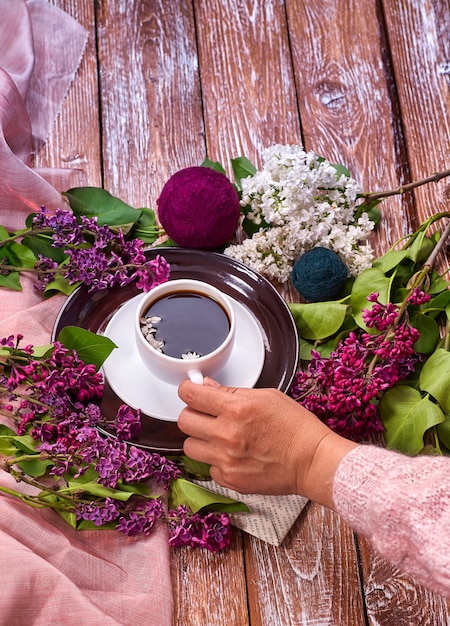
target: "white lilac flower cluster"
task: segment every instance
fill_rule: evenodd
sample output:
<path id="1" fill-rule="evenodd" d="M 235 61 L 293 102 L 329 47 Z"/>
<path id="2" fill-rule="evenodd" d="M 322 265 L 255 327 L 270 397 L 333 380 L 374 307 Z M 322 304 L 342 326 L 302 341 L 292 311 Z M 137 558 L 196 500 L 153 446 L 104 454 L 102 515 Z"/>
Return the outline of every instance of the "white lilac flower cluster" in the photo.
<path id="1" fill-rule="evenodd" d="M 241 206 L 246 207 L 248 220 L 259 226 L 259 230 L 240 244 L 231 245 L 225 250 L 226 254 L 244 263 L 269 278 L 283 283 L 288 280 L 293 266 L 298 257 L 316 246 L 328 248 L 337 253 L 348 268 L 350 274 L 356 276 L 369 266 L 373 259 L 372 249 L 366 240 L 374 225 L 365 212 L 355 221 L 356 202 L 360 191 L 355 180 L 339 173 L 337 168 L 313 152 L 306 152 L 299 146 L 274 145 L 263 152 L 264 165 L 261 171 L 241 180 L 242 190 Z"/>

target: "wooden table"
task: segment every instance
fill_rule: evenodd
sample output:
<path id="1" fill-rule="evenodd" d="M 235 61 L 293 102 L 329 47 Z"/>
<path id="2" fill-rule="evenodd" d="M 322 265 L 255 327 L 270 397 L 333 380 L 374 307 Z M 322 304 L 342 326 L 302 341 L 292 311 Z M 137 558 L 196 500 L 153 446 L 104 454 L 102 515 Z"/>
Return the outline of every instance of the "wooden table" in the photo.
<path id="1" fill-rule="evenodd" d="M 36 158 L 37 165 L 80 167 L 86 172 L 85 184 L 103 187 L 136 207 L 154 205 L 166 179 L 179 168 L 200 164 L 206 155 L 225 164 L 229 173 L 229 159 L 244 154 L 258 166 L 262 149 L 274 143 L 302 143 L 334 162 L 343 162 L 367 190 L 389 189 L 449 167 L 450 8 L 447 0 L 136 0 L 50 0 L 80 21 L 90 33 L 87 49 L 74 82 L 45 147 Z M 202 552 L 173 551 L 172 564 L 175 603 L 174 624 L 204 626 L 365 625 L 441 625 L 450 623 L 448 601 L 425 590 L 380 558 L 364 538 L 355 535 L 335 514 L 311 503 L 299 518 L 283 545 L 277 549 L 236 530 L 229 553 L 213 555 Z M 449 206 L 449 179 L 383 202 L 383 228 L 373 241 L 377 251 L 383 250 L 433 212 Z"/>

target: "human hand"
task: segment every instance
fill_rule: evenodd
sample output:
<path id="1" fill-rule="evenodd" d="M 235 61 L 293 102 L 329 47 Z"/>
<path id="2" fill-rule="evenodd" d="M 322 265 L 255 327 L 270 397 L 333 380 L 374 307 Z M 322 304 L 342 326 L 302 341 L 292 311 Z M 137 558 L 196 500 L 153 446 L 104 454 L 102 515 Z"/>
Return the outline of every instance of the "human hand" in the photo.
<path id="1" fill-rule="evenodd" d="M 183 445 L 186 456 L 211 465 L 211 477 L 220 484 L 242 493 L 281 494 L 296 494 L 303 495 L 332 508 L 332 481 L 339 462 L 348 451 L 356 445 L 333 432 L 314 415 L 292 399 L 275 389 L 252 389 L 223 387 L 210 379 L 205 379 L 205 385 L 197 385 L 185 380 L 179 387 L 179 396 L 188 405 L 179 415 L 178 426 L 188 437 Z"/>

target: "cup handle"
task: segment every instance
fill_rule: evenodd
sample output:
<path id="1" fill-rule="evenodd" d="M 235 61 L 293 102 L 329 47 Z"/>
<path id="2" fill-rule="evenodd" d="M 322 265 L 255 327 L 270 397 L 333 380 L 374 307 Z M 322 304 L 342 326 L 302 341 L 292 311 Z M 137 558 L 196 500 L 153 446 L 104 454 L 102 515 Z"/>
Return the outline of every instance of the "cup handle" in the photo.
<path id="1" fill-rule="evenodd" d="M 191 370 L 188 372 L 188 376 L 191 381 L 196 384 L 203 385 L 203 377 L 202 373 L 198 370 Z"/>

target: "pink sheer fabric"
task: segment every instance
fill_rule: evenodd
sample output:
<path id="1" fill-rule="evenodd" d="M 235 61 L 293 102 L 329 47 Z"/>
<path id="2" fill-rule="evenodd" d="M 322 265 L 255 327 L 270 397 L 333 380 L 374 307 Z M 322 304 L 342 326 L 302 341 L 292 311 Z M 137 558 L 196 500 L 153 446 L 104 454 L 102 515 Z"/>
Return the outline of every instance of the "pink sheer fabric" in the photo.
<path id="1" fill-rule="evenodd" d="M 15 230 L 23 226 L 22 217 L 17 212 L 25 209 L 29 213 L 44 204 L 51 210 L 61 205 L 61 196 L 53 184 L 59 183 L 63 187 L 68 188 L 71 177 L 74 181 L 77 172 L 68 169 L 36 170 L 30 168 L 32 152 L 42 146 L 75 74 L 87 41 L 87 33 L 83 27 L 65 13 L 45 0 L 0 0 L 1 19 L 0 24 L 0 211 L 3 225 Z"/>
<path id="2" fill-rule="evenodd" d="M 172 600 L 168 563 L 167 543 L 164 531 L 160 528 L 152 538 L 128 538 L 113 531 L 73 531 L 54 511 L 38 510 L 0 494 L 0 566 L 2 573 L 2 594 L 0 606 L 0 624 L 14 626 L 72 626 L 83 624 L 109 626 L 145 624 L 149 626 L 170 626 Z M 17 487 L 9 476 L 2 476 L 1 483 L 6 486 Z"/>
<path id="3" fill-rule="evenodd" d="M 372 446 L 357 446 L 340 463 L 335 477 L 333 494 L 336 511 L 354 528 L 369 539 L 382 556 L 425 586 L 445 596 L 450 596 L 450 488 L 450 459 L 446 457 L 410 457 Z"/>
<path id="4" fill-rule="evenodd" d="M 172 620 L 172 594 L 167 530 L 162 525 L 148 538 L 128 538 L 115 531 L 75 531 L 53 511 L 32 508 L 8 495 L 0 494 L 0 568 L 3 573 L 0 607 L 0 623 L 17 626 L 75 625 L 82 622 L 94 626 L 145 624 L 149 626 L 169 626 Z M 25 217 L 42 204 L 53 209 L 61 205 L 61 194 L 36 171 L 30 168 L 30 158 L 33 150 L 42 143 L 73 77 L 84 49 L 87 34 L 76 21 L 44 0 L 0 0 L 0 202 L 0 224 L 12 230 L 24 227 Z M 50 343 L 52 329 L 58 312 L 65 299 L 63 295 L 44 301 L 30 278 L 23 277 L 23 292 L 0 290 L 0 337 L 22 333 L 26 342 L 41 346 Z M 9 474 L 0 471 L 0 485 L 17 490 L 27 488 L 16 484 Z"/>

